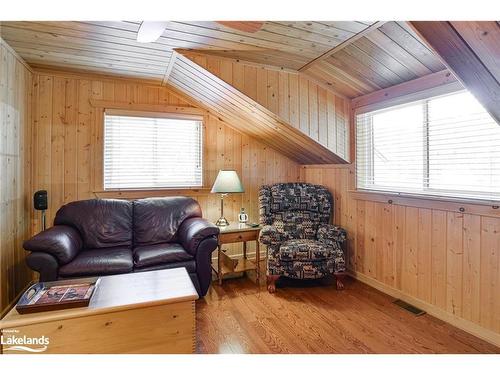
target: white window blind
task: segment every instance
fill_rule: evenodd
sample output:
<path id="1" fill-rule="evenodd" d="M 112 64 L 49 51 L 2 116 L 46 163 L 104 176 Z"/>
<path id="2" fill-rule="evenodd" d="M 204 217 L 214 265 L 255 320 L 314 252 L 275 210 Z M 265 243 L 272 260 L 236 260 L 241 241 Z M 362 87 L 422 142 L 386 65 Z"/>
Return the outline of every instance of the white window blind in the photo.
<path id="1" fill-rule="evenodd" d="M 471 94 L 465 91 L 453 93 L 357 115 L 356 120 L 357 189 L 371 190 L 492 200 L 500 200 L 500 127 Z"/>
<path id="2" fill-rule="evenodd" d="M 197 187 L 202 186 L 202 122 L 198 120 L 179 118 L 167 118 L 106 114 L 105 119 L 104 144 L 104 189 L 174 188 L 179 187 Z"/>

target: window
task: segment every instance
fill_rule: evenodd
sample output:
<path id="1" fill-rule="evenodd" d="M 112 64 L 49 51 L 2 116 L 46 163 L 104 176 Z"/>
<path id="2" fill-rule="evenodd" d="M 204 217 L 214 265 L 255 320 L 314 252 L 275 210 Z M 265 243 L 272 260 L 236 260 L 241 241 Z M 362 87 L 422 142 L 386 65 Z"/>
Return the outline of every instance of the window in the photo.
<path id="1" fill-rule="evenodd" d="M 469 92 L 462 91 L 357 115 L 356 120 L 357 188 L 361 189 L 493 200 L 500 200 L 500 127 Z"/>
<path id="2" fill-rule="evenodd" d="M 202 118 L 194 119 L 181 118 L 174 115 L 167 117 L 144 117 L 140 115 L 124 115 L 107 112 L 105 116 L 104 143 L 104 189 L 136 189 L 194 187 L 202 187 Z"/>

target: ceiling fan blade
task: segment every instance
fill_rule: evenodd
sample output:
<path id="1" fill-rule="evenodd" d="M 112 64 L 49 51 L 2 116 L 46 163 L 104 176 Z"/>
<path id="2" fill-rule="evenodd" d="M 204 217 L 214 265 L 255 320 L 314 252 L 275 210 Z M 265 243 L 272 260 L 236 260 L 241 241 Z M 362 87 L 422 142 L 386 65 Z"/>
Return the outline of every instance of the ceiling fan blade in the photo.
<path id="1" fill-rule="evenodd" d="M 224 26 L 235 29 L 236 30 L 245 32 L 252 33 L 256 32 L 260 30 L 264 24 L 264 22 L 262 21 L 215 21 L 218 23 Z"/>
<path id="2" fill-rule="evenodd" d="M 168 22 L 160 21 L 142 21 L 137 34 L 137 41 L 141 43 L 149 43 L 154 42 L 160 38 L 168 24 Z"/>

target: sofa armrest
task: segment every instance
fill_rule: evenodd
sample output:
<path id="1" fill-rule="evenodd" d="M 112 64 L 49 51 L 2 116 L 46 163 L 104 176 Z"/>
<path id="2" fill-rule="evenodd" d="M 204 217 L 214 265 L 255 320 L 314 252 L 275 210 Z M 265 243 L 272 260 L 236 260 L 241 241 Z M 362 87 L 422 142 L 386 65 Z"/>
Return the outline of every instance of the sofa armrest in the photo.
<path id="1" fill-rule="evenodd" d="M 266 245 L 271 246 L 276 246 L 289 239 L 289 235 L 283 232 L 279 232 L 276 227 L 270 225 L 266 225 L 260 230 L 259 237 L 259 242 Z"/>
<path id="2" fill-rule="evenodd" d="M 23 243 L 24 249 L 34 253 L 39 252 L 48 253 L 57 259 L 58 263 L 63 265 L 68 263 L 73 260 L 81 249 L 83 245 L 81 237 L 75 229 L 69 226 L 63 225 L 57 225 L 39 233 Z"/>
<path id="3" fill-rule="evenodd" d="M 42 252 L 31 252 L 26 258 L 26 262 L 29 268 L 39 273 L 39 281 L 41 282 L 56 281 L 58 278 L 59 265 L 57 259 L 52 255 L 48 253 Z"/>
<path id="4" fill-rule="evenodd" d="M 186 251 L 192 255 L 196 254 L 199 245 L 204 239 L 212 237 L 216 238 L 220 232 L 219 228 L 215 225 L 202 218 L 197 217 L 184 220 L 178 230 L 178 238 Z"/>
<path id="5" fill-rule="evenodd" d="M 211 262 L 212 252 L 217 248 L 218 244 L 218 240 L 216 236 L 211 236 L 205 238 L 199 243 L 195 258 L 196 260 L 196 271 L 200 288 L 199 292 L 199 296 L 202 297 L 206 295 L 212 279 L 212 271 Z"/>
<path id="6" fill-rule="evenodd" d="M 317 240 L 323 242 L 334 241 L 341 244 L 345 241 L 347 236 L 346 232 L 343 228 L 329 224 L 321 224 L 318 229 L 317 234 Z"/>

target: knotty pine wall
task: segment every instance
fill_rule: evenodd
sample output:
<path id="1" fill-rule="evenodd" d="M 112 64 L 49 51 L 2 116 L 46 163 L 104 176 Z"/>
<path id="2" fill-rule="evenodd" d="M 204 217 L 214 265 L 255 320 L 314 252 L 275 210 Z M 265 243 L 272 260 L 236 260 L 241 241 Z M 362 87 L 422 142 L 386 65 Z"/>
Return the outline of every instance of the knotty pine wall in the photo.
<path id="1" fill-rule="evenodd" d="M 264 66 L 257 66 L 218 57 L 196 54 L 187 54 L 192 60 L 279 116 L 293 126 L 331 150 L 344 159 L 349 160 L 349 101 L 337 95 L 299 74 L 287 71 L 268 68 Z"/>
<path id="2" fill-rule="evenodd" d="M 122 193 L 114 192 L 102 193 L 102 160 L 99 156 L 99 150 L 102 146 L 99 129 L 103 129 L 102 109 L 95 108 L 88 100 L 104 100 L 111 103 L 122 103 L 133 106 L 161 105 L 182 107 L 191 105 L 179 99 L 165 87 L 153 86 L 128 80 L 107 78 L 54 71 L 35 73 L 34 80 L 33 159 L 33 180 L 32 191 L 43 189 L 48 190 L 50 206 L 47 212 L 48 223 L 52 224 L 57 209 L 66 202 L 97 197 L 135 198 L 151 196 L 178 195 L 191 195 L 200 202 L 205 217 L 214 222 L 219 216 L 220 196 L 208 192 L 220 169 L 236 169 L 247 191 L 243 194 L 231 194 L 225 200 L 225 216 L 232 222 L 236 222 L 240 207 L 245 207 L 252 221 L 258 221 L 258 189 L 262 184 L 283 181 L 297 181 L 300 173 L 298 164 L 245 135 L 233 130 L 230 126 L 207 114 L 205 124 L 205 158 L 204 162 L 205 188 L 195 191 L 187 190 Z M 40 221 L 38 215 L 32 213 L 33 232 L 40 231 Z M 239 247 L 233 247 L 231 251 L 240 252 Z"/>
<path id="3" fill-rule="evenodd" d="M 32 73 L 23 62 L 0 37 L 0 204 L 0 315 L 30 281 L 32 276 L 24 261 L 25 253 L 22 247 L 22 242 L 30 233 L 29 211 L 31 203 L 30 190 L 30 163 L 31 85 Z"/>
<path id="4" fill-rule="evenodd" d="M 335 196 L 335 222 L 348 230 L 348 267 L 359 279 L 418 306 L 438 317 L 495 343 L 500 346 L 500 213 L 488 206 L 438 202 L 430 200 L 420 200 L 363 195 L 350 192 L 354 189 L 354 174 L 352 166 L 304 166 L 301 170 L 301 179 L 308 182 L 326 185 Z M 464 213 L 459 211 L 460 206 L 466 208 Z M 388 199 L 393 199 L 393 204 L 387 203 Z"/>

